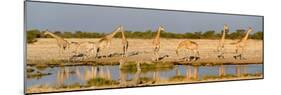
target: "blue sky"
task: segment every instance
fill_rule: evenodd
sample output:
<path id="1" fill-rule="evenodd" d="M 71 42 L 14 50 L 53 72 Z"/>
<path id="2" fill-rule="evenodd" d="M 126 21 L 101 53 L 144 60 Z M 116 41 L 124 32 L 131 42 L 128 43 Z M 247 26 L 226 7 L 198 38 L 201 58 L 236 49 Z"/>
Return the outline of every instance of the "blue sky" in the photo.
<path id="1" fill-rule="evenodd" d="M 155 31 L 159 25 L 163 25 L 166 31 L 179 33 L 192 32 L 212 30 L 218 31 L 222 30 L 223 24 L 228 24 L 231 32 L 237 29 L 246 29 L 250 26 L 253 27 L 254 31 L 262 31 L 262 17 L 254 16 L 229 15 L 223 14 L 210 14 L 206 13 L 186 12 L 173 11 L 153 10 L 140 9 L 124 8 L 93 6 L 74 5 L 68 4 L 47 3 L 33 2 L 26 2 L 26 26 L 27 30 L 32 29 L 40 29 L 38 30 L 48 29 L 52 31 L 78 31 L 109 32 L 113 31 L 115 27 L 119 25 L 123 25 L 126 30 L 139 31 L 151 30 Z"/>

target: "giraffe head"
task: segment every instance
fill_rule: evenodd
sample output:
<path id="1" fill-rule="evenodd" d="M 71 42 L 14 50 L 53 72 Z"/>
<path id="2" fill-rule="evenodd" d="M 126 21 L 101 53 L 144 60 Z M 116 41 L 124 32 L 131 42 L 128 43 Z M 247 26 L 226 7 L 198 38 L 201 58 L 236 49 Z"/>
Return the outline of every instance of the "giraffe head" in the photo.
<path id="1" fill-rule="evenodd" d="M 43 35 L 48 35 L 49 33 L 48 29 L 47 29 L 43 31 Z"/>
<path id="2" fill-rule="evenodd" d="M 248 31 L 249 33 L 253 31 L 252 27 L 249 27 Z"/>
<path id="3" fill-rule="evenodd" d="M 124 26 L 120 25 L 114 30 L 117 32 L 122 32 L 123 31 L 123 27 Z"/>
<path id="4" fill-rule="evenodd" d="M 226 33 L 229 32 L 229 28 L 227 24 L 224 24 L 224 30 Z"/>
<path id="5" fill-rule="evenodd" d="M 161 31 L 159 32 L 163 31 L 164 33 L 165 30 L 163 26 L 161 24 L 158 29 L 158 31 Z"/>
<path id="6" fill-rule="evenodd" d="M 124 32 L 124 27 L 121 25 L 119 26 L 120 30 L 118 31 L 123 32 Z"/>

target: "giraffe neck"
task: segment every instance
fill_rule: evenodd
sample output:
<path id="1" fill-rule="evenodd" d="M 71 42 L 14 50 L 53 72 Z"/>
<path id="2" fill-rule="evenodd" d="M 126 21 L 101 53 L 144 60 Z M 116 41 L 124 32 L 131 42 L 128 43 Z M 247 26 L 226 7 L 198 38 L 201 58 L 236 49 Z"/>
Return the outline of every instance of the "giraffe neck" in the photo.
<path id="1" fill-rule="evenodd" d="M 159 39 L 160 39 L 160 34 L 161 32 L 160 28 L 158 28 L 156 37 L 154 38 Z"/>
<path id="2" fill-rule="evenodd" d="M 250 32 L 250 30 L 248 30 L 245 36 L 242 40 L 242 41 L 246 41 L 248 38 L 248 36 Z"/>
<path id="3" fill-rule="evenodd" d="M 108 34 L 105 38 L 109 40 L 113 38 L 120 30 L 120 28 L 116 28 L 118 29 L 115 29 L 112 33 Z"/>
<path id="4" fill-rule="evenodd" d="M 223 34 L 222 32 L 221 42 L 223 43 L 225 39 L 226 30 L 224 28 Z"/>
<path id="5" fill-rule="evenodd" d="M 54 38 L 58 40 L 62 40 L 64 39 L 50 32 L 47 32 L 47 34 L 48 34 Z"/>
<path id="6" fill-rule="evenodd" d="M 120 32 L 122 33 L 122 39 L 125 40 L 126 39 L 124 31 Z"/>

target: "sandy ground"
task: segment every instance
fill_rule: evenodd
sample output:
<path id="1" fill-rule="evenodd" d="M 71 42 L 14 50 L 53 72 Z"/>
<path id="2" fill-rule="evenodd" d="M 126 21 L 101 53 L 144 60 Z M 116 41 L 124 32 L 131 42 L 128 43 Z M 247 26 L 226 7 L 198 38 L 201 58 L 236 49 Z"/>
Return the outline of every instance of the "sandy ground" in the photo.
<path id="1" fill-rule="evenodd" d="M 184 50 L 180 50 L 180 56 L 176 56 L 175 50 L 180 41 L 186 40 L 190 40 L 194 41 L 199 44 L 200 59 L 195 62 L 226 63 L 263 63 L 263 40 L 253 40 L 249 39 L 247 47 L 245 53 L 245 58 L 247 59 L 241 60 L 236 60 L 232 57 L 237 54 L 235 54 L 235 47 L 236 46 L 229 44 L 238 40 L 226 40 L 225 51 L 225 59 L 217 59 L 218 54 L 215 50 L 218 44 L 218 40 L 198 39 L 166 39 L 162 38 L 161 41 L 160 56 L 169 55 L 169 56 L 160 61 L 176 61 L 180 62 L 183 57 L 188 53 Z M 37 61 L 60 60 L 67 60 L 73 54 L 71 53 L 74 49 L 74 45 L 68 50 L 63 53 L 63 55 L 59 55 L 59 50 L 55 39 L 49 38 L 47 39 L 38 39 L 38 42 L 31 44 L 27 44 L 27 58 L 28 62 L 31 61 Z M 130 56 L 124 59 L 128 61 L 151 61 L 155 58 L 153 55 L 152 39 L 128 39 L 129 45 L 128 54 L 132 54 L 134 52 L 138 52 L 138 55 Z M 108 50 L 101 50 L 100 55 L 106 55 L 114 53 L 122 53 L 122 48 L 121 39 L 116 38 L 112 40 L 112 44 Z M 86 60 L 98 61 L 103 62 L 118 62 L 123 57 L 119 56 L 108 58 L 94 59 L 94 56 L 86 58 Z M 95 42 L 99 39 L 66 39 L 67 41 L 84 42 L 90 41 Z M 84 49 L 80 49 L 83 51 Z"/>

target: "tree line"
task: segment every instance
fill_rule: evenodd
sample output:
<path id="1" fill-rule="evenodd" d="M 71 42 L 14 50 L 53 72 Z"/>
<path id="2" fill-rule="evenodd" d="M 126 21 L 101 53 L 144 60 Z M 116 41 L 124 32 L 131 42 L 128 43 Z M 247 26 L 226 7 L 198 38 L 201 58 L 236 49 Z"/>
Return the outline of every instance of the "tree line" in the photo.
<path id="1" fill-rule="evenodd" d="M 168 38 L 187 39 L 185 38 L 194 39 L 219 39 L 221 36 L 222 31 L 207 30 L 209 31 L 201 32 L 203 31 L 195 32 L 178 33 L 166 31 L 164 32 L 163 33 L 162 31 L 160 36 L 163 38 Z M 98 38 L 102 37 L 107 34 L 105 33 L 93 32 L 79 31 L 71 32 L 67 32 L 55 31 L 53 33 L 61 37 L 66 38 Z M 127 38 L 131 38 L 148 39 L 153 38 L 156 34 L 156 32 L 151 30 L 141 31 L 133 31 L 127 30 L 125 31 L 125 35 Z M 27 41 L 28 43 L 32 43 L 37 41 L 36 38 L 50 38 L 50 36 L 43 35 L 43 31 L 41 31 L 37 29 L 33 29 L 31 30 L 27 30 Z M 242 29 L 238 29 L 234 32 L 228 32 L 226 35 L 226 39 L 239 39 L 243 37 L 245 35 L 246 31 L 247 30 Z M 262 31 L 258 31 L 258 32 L 251 33 L 249 36 L 250 39 L 254 39 L 263 40 L 263 33 Z M 122 38 L 121 33 L 118 33 L 114 36 L 117 38 Z"/>

